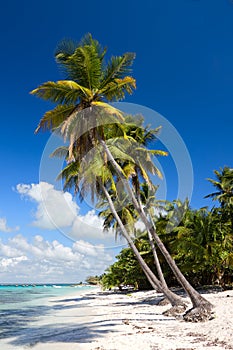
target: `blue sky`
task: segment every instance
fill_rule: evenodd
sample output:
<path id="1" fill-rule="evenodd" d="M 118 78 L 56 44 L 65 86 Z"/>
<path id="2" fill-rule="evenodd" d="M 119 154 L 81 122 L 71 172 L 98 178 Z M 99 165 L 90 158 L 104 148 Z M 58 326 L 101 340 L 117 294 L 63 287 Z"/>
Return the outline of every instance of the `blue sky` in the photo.
<path id="1" fill-rule="evenodd" d="M 80 39 L 88 31 L 106 47 L 107 45 L 110 55 L 119 55 L 128 51 L 136 52 L 136 58 L 132 73 L 137 81 L 137 89 L 132 96 L 127 97 L 126 102 L 140 105 L 157 112 L 165 118 L 179 134 L 187 147 L 192 163 L 194 178 L 194 186 L 191 204 L 195 208 L 213 204 L 202 197 L 212 191 L 211 185 L 205 179 L 213 176 L 213 170 L 225 165 L 232 166 L 233 98 L 233 3 L 229 0 L 151 0 L 139 1 L 119 0 L 113 4 L 108 1 L 92 1 L 80 3 L 76 1 L 12 1 L 2 4 L 0 17 L 1 49 L 1 132 L 0 233 L 0 282 L 37 281 L 55 281 L 76 282 L 91 274 L 100 273 L 109 265 L 117 250 L 108 248 L 115 243 L 104 236 L 98 240 L 92 235 L 99 223 L 93 212 L 87 213 L 87 207 L 82 208 L 76 207 L 73 199 L 68 196 L 66 201 L 74 212 L 66 227 L 64 221 L 62 230 L 52 228 L 47 219 L 38 196 L 39 170 L 42 154 L 50 135 L 46 134 L 34 135 L 34 131 L 43 113 L 51 107 L 48 103 L 29 95 L 29 91 L 48 80 L 58 80 L 62 78 L 54 61 L 53 54 L 58 42 L 64 38 Z M 169 158 L 160 161 L 167 183 L 168 198 L 172 199 L 177 195 L 172 186 L 175 176 L 170 170 Z M 50 183 L 42 185 L 45 193 L 62 205 L 62 196 Z M 72 229 L 79 233 L 74 242 L 66 237 L 68 225 L 72 223 Z M 66 212 L 57 205 L 51 208 L 55 217 L 64 217 Z M 81 227 L 80 220 L 94 224 Z M 179 156 L 182 162 L 183 153 Z"/>

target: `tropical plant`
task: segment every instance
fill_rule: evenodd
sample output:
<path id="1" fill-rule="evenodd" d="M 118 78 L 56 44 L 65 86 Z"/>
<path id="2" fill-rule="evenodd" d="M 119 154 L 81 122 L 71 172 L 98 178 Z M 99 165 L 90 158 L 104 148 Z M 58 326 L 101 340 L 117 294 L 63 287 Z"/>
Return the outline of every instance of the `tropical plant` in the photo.
<path id="1" fill-rule="evenodd" d="M 205 198 L 212 198 L 213 201 L 218 201 L 220 204 L 219 213 L 221 214 L 222 218 L 222 222 L 230 221 L 232 232 L 233 230 L 233 168 L 230 168 L 225 166 L 224 168 L 220 168 L 220 171 L 215 170 L 214 172 L 216 176 L 217 180 L 209 179 L 207 180 L 209 181 L 213 184 L 217 191 L 205 196 Z"/>
<path id="2" fill-rule="evenodd" d="M 187 280 L 178 267 L 161 240 L 156 231 L 155 227 L 151 221 L 147 217 L 143 208 L 138 201 L 130 186 L 126 180 L 125 187 L 131 199 L 134 206 L 146 228 L 151 234 L 155 241 L 158 247 L 169 265 L 175 276 L 187 293 L 192 301 L 193 308 L 185 313 L 184 319 L 188 321 L 195 321 L 212 318 L 211 311 L 214 306 L 195 290 Z M 124 174 L 122 169 L 113 157 L 111 153 L 104 142 L 101 143 L 109 159 L 112 163 L 118 175 L 122 182 L 124 182 Z"/>
<path id="3" fill-rule="evenodd" d="M 173 201 L 166 207 L 167 211 L 166 215 L 161 216 L 157 222 L 157 228 L 161 238 L 166 244 L 170 253 L 180 268 L 183 274 L 191 280 L 194 285 L 212 284 L 217 283 L 223 286 L 229 276 L 229 272 L 233 267 L 232 253 L 233 249 L 233 239 L 229 222 L 222 222 L 222 218 L 217 208 L 214 208 L 210 211 L 205 207 L 198 210 L 193 210 L 188 206 L 188 202 Z M 176 215 L 180 221 L 179 225 L 176 222 Z M 166 230 L 169 222 L 169 232 Z M 184 208 L 186 208 L 183 215 L 182 213 Z M 181 214 L 182 220 L 179 219 Z M 173 223 L 170 219 L 173 218 Z"/>
<path id="4" fill-rule="evenodd" d="M 217 179 L 218 180 L 208 179 L 208 181 L 209 181 L 213 184 L 217 191 L 205 196 L 205 198 L 211 198 L 215 201 L 216 200 L 220 202 L 221 207 L 233 206 L 233 168 L 230 168 L 225 166 L 224 168 L 220 168 L 220 171 L 214 170 L 214 174 L 216 175 Z"/>
<path id="5" fill-rule="evenodd" d="M 91 285 L 98 285 L 100 282 L 100 277 L 96 275 L 97 276 L 88 276 L 85 281 L 87 281 L 85 282 Z"/>
<path id="6" fill-rule="evenodd" d="M 88 35 L 76 46 L 71 42 L 64 42 L 58 48 L 55 55 L 57 62 L 64 70 L 67 75 L 67 79 L 61 81 L 44 83 L 31 93 L 58 104 L 52 111 L 47 112 L 41 120 L 36 130 L 44 129 L 57 130 L 65 139 L 69 139 L 68 165 L 66 172 L 70 182 L 75 185 L 77 178 L 77 170 L 83 169 L 90 164 L 89 160 L 92 149 L 100 146 L 97 156 L 95 151 L 94 164 L 99 161 L 101 155 L 104 162 L 102 167 L 98 167 L 98 172 L 94 175 L 95 181 L 90 182 L 90 176 L 86 170 L 87 177 L 83 178 L 83 183 L 78 182 L 82 189 L 81 195 L 85 194 L 86 189 L 91 190 L 92 195 L 97 194 L 106 197 L 113 214 L 121 227 L 122 231 L 127 236 L 127 231 L 124 231 L 124 227 L 114 207 L 114 203 L 108 191 L 109 188 L 114 188 L 114 180 L 117 176 L 122 183 L 141 219 L 161 250 L 175 275 L 190 297 L 194 307 L 200 313 L 200 309 L 211 310 L 211 304 L 192 288 L 176 265 L 156 233 L 155 228 L 147 217 L 142 206 L 138 201 L 131 183 L 121 166 L 117 161 L 123 153 L 126 160 L 133 163 L 133 158 L 122 151 L 118 141 L 120 135 L 120 143 L 125 140 L 124 144 L 130 142 L 130 148 L 135 140 L 126 136 L 123 123 L 124 119 L 123 114 L 105 102 L 124 98 L 126 92 L 131 94 L 135 86 L 135 80 L 127 75 L 132 64 L 135 55 L 130 53 L 125 54 L 119 57 L 113 57 L 107 65 L 104 61 L 106 51 L 101 48 L 98 42 Z M 140 165 L 141 174 L 150 182 L 146 172 Z M 129 243 L 136 255 L 131 238 L 127 237 Z M 146 270 L 144 262 L 139 253 L 138 258 Z M 107 126 L 111 129 L 110 138 L 106 132 Z M 158 287 L 163 290 L 160 281 L 155 281 Z M 150 279 L 154 278 L 149 269 L 147 273 Z M 109 169 L 108 162 L 114 170 L 114 175 Z M 191 310 L 193 316 L 196 310 Z M 73 175 L 68 175 L 69 170 Z M 76 175 L 74 170 L 76 166 Z"/>
<path id="7" fill-rule="evenodd" d="M 116 257 L 117 261 L 107 268 L 105 272 L 101 277 L 101 283 L 104 289 L 108 289 L 110 288 L 117 287 L 120 289 L 121 285 L 133 285 L 135 289 L 140 290 L 150 289 L 151 286 L 147 279 L 138 262 L 134 254 L 130 248 L 124 248 Z"/>
<path id="8" fill-rule="evenodd" d="M 106 51 L 101 48 L 98 42 L 88 34 L 77 47 L 72 42 L 63 42 L 58 48 L 55 55 L 57 61 L 65 71 L 69 80 L 55 82 L 46 82 L 31 92 L 39 97 L 58 103 L 54 110 L 45 113 L 36 130 L 47 129 L 58 132 L 65 138 L 69 138 L 69 151 L 65 150 L 68 164 L 62 173 L 66 180 L 65 186 L 74 186 L 77 192 L 83 197 L 86 193 L 90 191 L 93 201 L 95 196 L 105 196 L 115 216 L 122 226 L 124 232 L 124 226 L 120 221 L 111 198 L 106 187 L 115 188 L 114 179 L 107 165 L 107 157 L 97 144 L 101 144 L 118 159 L 123 157 L 127 160 L 133 161 L 132 157 L 121 151 L 120 144 L 125 133 L 121 123 L 124 119 L 123 114 L 105 102 L 105 100 L 121 99 L 125 96 L 125 92 L 131 93 L 135 85 L 135 80 L 127 75 L 134 58 L 134 54 L 128 53 L 118 57 L 112 57 L 109 63 L 105 65 L 104 58 Z M 146 265 L 134 246 L 132 241 L 125 230 L 124 235 L 143 266 L 151 283 L 157 288 L 162 289 L 160 283 Z M 168 289 L 165 294 L 174 305 L 175 298 Z M 64 149 L 55 150 L 55 155 L 64 153 Z M 115 143 L 118 135 L 122 136 L 116 147 Z M 176 302 L 181 300 L 176 295 Z M 94 160 L 90 165 L 90 159 Z"/>

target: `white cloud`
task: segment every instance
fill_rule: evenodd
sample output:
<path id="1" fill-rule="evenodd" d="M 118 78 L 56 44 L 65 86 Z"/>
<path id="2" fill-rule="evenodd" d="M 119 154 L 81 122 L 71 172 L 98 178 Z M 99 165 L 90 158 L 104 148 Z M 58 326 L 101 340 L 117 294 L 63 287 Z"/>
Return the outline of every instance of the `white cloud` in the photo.
<path id="1" fill-rule="evenodd" d="M 145 229 L 145 224 L 140 220 L 135 223 L 135 227 L 137 230 L 144 231 Z"/>
<path id="2" fill-rule="evenodd" d="M 37 207 L 36 211 L 34 215 L 35 219 L 33 222 L 33 225 L 44 229 L 48 229 L 61 228 L 66 227 L 71 225 L 77 216 L 77 213 L 79 209 L 77 205 L 73 200 L 71 194 L 67 192 L 63 192 L 55 189 L 54 186 L 45 182 L 41 182 L 38 184 L 33 184 L 29 185 L 25 184 L 18 184 L 16 188 L 19 194 L 25 197 L 35 201 L 37 203 Z"/>
<path id="3" fill-rule="evenodd" d="M 29 242 L 23 235 L 20 234 L 8 239 L 7 243 L 0 242 L 0 278 L 1 282 L 10 282 L 15 283 L 20 282 L 43 283 L 47 282 L 54 283 L 62 282 L 65 283 L 83 281 L 89 275 L 96 275 L 100 274 L 112 263 L 113 259 L 109 252 L 107 254 L 103 245 L 100 244 L 96 246 L 82 240 L 77 241 L 70 246 L 66 246 L 55 240 L 51 242 L 47 241 L 41 236 L 37 235 L 33 237 L 33 241 Z"/>
<path id="4" fill-rule="evenodd" d="M 19 256 L 21 257 L 11 258 L 2 258 L 1 261 L 1 265 L 4 271 L 5 270 L 7 270 L 5 269 L 9 267 L 13 267 L 15 266 L 22 261 L 28 260 L 26 256 Z"/>
<path id="5" fill-rule="evenodd" d="M 94 210 L 90 210 L 84 215 L 79 215 L 79 207 L 72 197 L 70 193 L 61 191 L 55 189 L 54 186 L 46 182 L 41 182 L 38 184 L 18 184 L 16 188 L 18 193 L 24 197 L 36 202 L 37 206 L 34 215 L 33 225 L 42 229 L 58 229 L 65 235 L 74 240 L 91 240 L 96 242 L 96 240 L 105 241 L 107 244 L 112 246 L 116 244 L 114 235 L 112 231 L 108 232 L 109 233 L 103 231 L 103 220 L 97 216 Z"/>
<path id="6" fill-rule="evenodd" d="M 21 251 L 15 247 L 14 247 L 11 245 L 3 244 L 0 240 L 0 254 L 1 252 L 0 256 L 3 256 L 8 258 L 12 258 L 19 257 L 21 253 Z"/>
<path id="7" fill-rule="evenodd" d="M 0 231 L 3 232 L 10 232 L 19 230 L 19 227 L 18 226 L 14 228 L 12 228 L 8 227 L 6 218 L 0 218 Z"/>
<path id="8" fill-rule="evenodd" d="M 86 242 L 82 240 L 78 241 L 73 244 L 73 248 L 75 252 L 79 252 L 81 254 L 87 255 L 95 257 L 97 257 L 100 252 L 103 254 L 104 248 L 104 247 L 105 246 L 101 245 L 94 246 L 88 242 Z"/>
<path id="9" fill-rule="evenodd" d="M 94 238 L 102 239 L 107 240 L 112 240 L 114 236 L 111 231 L 107 233 L 103 231 L 103 219 L 99 218 L 96 214 L 94 210 L 92 210 L 83 215 L 77 215 L 70 229 L 69 233 L 70 237 L 72 237 L 76 239 L 89 238 L 89 239 Z"/>

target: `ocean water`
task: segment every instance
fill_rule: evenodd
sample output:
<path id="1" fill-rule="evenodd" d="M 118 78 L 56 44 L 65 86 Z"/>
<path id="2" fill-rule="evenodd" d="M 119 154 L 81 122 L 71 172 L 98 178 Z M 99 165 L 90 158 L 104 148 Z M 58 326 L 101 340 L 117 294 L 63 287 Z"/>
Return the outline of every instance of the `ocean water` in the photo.
<path id="1" fill-rule="evenodd" d="M 34 331 L 33 328 L 33 323 L 38 320 L 41 316 L 45 316 L 51 314 L 59 308 L 59 302 L 56 306 L 51 302 L 52 298 L 61 297 L 61 300 L 65 298 L 68 294 L 78 294 L 84 291 L 92 290 L 94 288 L 90 286 L 77 286 L 66 284 L 48 284 L 44 285 L 0 285 L 0 349 L 1 347 L 1 339 L 5 339 L 15 337 L 20 340 L 18 345 L 27 345 L 27 338 L 30 339 L 30 332 Z M 34 337 L 38 342 L 40 339 L 40 335 L 37 330 Z"/>

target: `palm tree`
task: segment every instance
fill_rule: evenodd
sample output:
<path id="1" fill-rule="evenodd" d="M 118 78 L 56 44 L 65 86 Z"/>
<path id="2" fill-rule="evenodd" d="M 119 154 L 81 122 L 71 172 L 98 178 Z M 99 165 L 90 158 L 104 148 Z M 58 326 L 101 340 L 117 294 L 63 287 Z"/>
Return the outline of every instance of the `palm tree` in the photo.
<path id="1" fill-rule="evenodd" d="M 217 192 L 212 193 L 204 197 L 207 198 L 211 198 L 214 200 L 218 200 L 220 203 L 221 207 L 225 207 L 229 205 L 232 206 L 233 204 L 233 169 L 225 166 L 224 168 L 220 168 L 220 171 L 215 170 L 214 172 L 218 180 L 208 179 L 214 186 L 217 190 Z"/>
<path id="2" fill-rule="evenodd" d="M 67 79 L 56 82 L 48 82 L 41 85 L 30 93 L 49 101 L 59 104 L 54 109 L 45 113 L 38 126 L 36 132 L 42 129 L 57 130 L 65 139 L 69 137 L 69 153 L 68 162 L 76 161 L 81 163 L 91 149 L 99 145 L 103 148 L 99 151 L 106 164 L 110 162 L 115 172 L 123 184 L 142 220 L 152 235 L 161 251 L 165 257 L 177 278 L 189 295 L 195 308 L 211 309 L 211 305 L 193 289 L 181 273 L 159 238 L 134 194 L 126 175 L 113 156 L 112 151 L 116 147 L 113 143 L 110 149 L 106 143 L 106 125 L 113 129 L 116 136 L 126 137 L 123 126 L 124 119 L 123 114 L 105 102 L 124 98 L 126 93 L 132 93 L 135 86 L 135 79 L 127 75 L 133 62 L 135 55 L 130 52 L 118 57 L 112 57 L 109 63 L 105 64 L 104 59 L 107 52 L 100 47 L 98 42 L 88 34 L 78 46 L 71 42 L 63 42 L 58 48 L 55 55 L 57 61 L 67 75 Z M 106 174 L 102 171 L 95 184 L 92 183 L 91 190 L 94 195 L 96 186 L 106 197 L 115 217 L 119 219 L 111 198 L 105 186 L 105 178 Z"/>
<path id="3" fill-rule="evenodd" d="M 132 204 L 128 203 L 124 205 L 122 201 L 120 205 L 116 205 L 116 201 L 114 201 L 114 206 L 116 209 L 118 214 L 120 219 L 128 233 L 131 236 L 135 239 L 135 236 L 138 240 L 141 235 L 141 231 L 138 238 L 136 230 L 135 225 L 139 218 Z M 99 216 L 104 218 L 103 228 L 108 232 L 112 227 L 117 235 L 122 235 L 122 231 L 116 219 L 111 210 L 108 208 L 99 213 Z M 148 241 L 150 245 L 154 258 L 154 263 L 156 267 L 158 274 L 159 280 L 162 284 L 164 288 L 168 288 L 168 287 L 164 278 L 160 264 L 157 254 L 155 245 L 154 244 L 153 239 L 149 233 L 148 237 Z M 119 207 L 119 210 L 116 208 Z M 144 271 L 146 275 L 146 271 Z"/>
<path id="4" fill-rule="evenodd" d="M 131 142 L 127 143 L 119 144 L 119 140 L 117 140 L 118 148 L 121 148 L 126 154 L 130 154 L 131 159 L 124 158 L 122 159 L 117 159 L 117 162 L 120 166 L 128 182 L 131 182 L 133 188 L 139 205 L 142 209 L 142 201 L 149 209 L 150 206 L 148 193 L 153 193 L 150 198 L 154 197 L 157 187 L 153 185 L 148 174 L 155 174 L 161 178 L 162 176 L 159 170 L 154 164 L 152 157 L 155 156 L 166 156 L 167 152 L 159 150 L 147 149 L 150 144 L 156 140 L 156 134 L 160 131 L 160 127 L 153 130 L 150 130 L 142 126 L 144 120 L 142 116 L 126 116 L 124 126 L 126 135 L 133 141 L 133 146 Z M 133 233 L 136 216 L 135 215 L 135 209 L 132 203 L 121 204 L 122 209 L 121 212 L 121 219 L 127 214 L 127 226 Z M 152 251 L 154 256 L 154 260 L 160 280 L 164 287 L 167 288 L 167 285 L 163 275 L 152 236 L 150 231 L 148 231 L 148 236 Z M 121 231 L 112 213 L 107 217 L 116 222 L 115 225 L 116 232 Z M 121 176 L 119 183 L 122 185 L 121 193 L 124 193 L 128 201 L 128 197 L 124 190 L 124 181 Z M 110 223 L 107 219 L 105 227 Z M 134 215 L 131 214 L 134 210 Z M 150 211 L 148 208 L 148 214 Z M 103 213 L 105 216 L 106 212 Z"/>
<path id="5" fill-rule="evenodd" d="M 136 86 L 135 78 L 128 76 L 135 57 L 135 53 L 126 53 L 121 56 L 111 57 L 110 61 L 106 64 L 104 60 L 106 54 L 106 50 L 102 49 L 98 41 L 93 39 L 91 35 L 87 34 L 81 41 L 78 47 L 73 41 L 63 41 L 57 48 L 55 55 L 56 60 L 58 64 L 66 74 L 66 79 L 55 82 L 48 81 L 32 91 L 30 93 L 39 97 L 57 104 L 55 108 L 45 113 L 36 129 L 36 133 L 40 130 L 59 130 L 65 138 L 69 135 L 70 149 L 70 157 L 72 160 L 72 152 L 74 146 L 81 157 L 86 154 L 96 140 L 96 128 L 102 137 L 102 126 L 108 124 L 113 124 L 115 128 L 120 122 L 124 121 L 123 114 L 115 108 L 111 106 L 106 102 L 123 99 L 126 92 L 131 94 Z M 106 113 L 99 113 L 104 110 Z"/>
<path id="6" fill-rule="evenodd" d="M 133 251 L 142 269 L 146 275 L 153 288 L 163 292 L 167 299 L 171 302 L 172 306 L 178 306 L 183 307 L 176 310 L 177 312 L 181 312 L 186 305 L 184 301 L 179 297 L 168 289 L 168 287 L 163 284 L 158 280 L 145 262 L 142 258 L 135 245 L 132 239 L 128 234 L 117 213 L 113 203 L 109 194 L 103 185 L 103 189 L 111 210 L 121 229 L 122 233 L 126 239 L 130 247 Z"/>
<path id="7" fill-rule="evenodd" d="M 89 34 L 83 38 L 78 46 L 71 42 L 63 42 L 59 45 L 55 55 L 58 64 L 61 65 L 67 76 L 68 80 L 61 80 L 57 82 L 47 82 L 34 89 L 31 93 L 44 99 L 58 104 L 54 109 L 45 113 L 38 126 L 36 132 L 40 130 L 50 130 L 60 132 L 65 138 L 69 137 L 70 146 L 67 160 L 69 164 L 63 171 L 62 176 L 67 176 L 66 183 L 70 186 L 75 185 L 77 192 L 77 170 L 82 164 L 82 169 L 85 168 L 91 153 L 92 148 L 96 146 L 98 138 L 105 139 L 109 131 L 109 127 L 114 130 L 114 135 L 116 138 L 118 132 L 121 136 L 125 134 L 120 124 L 124 119 L 123 114 L 105 102 L 124 98 L 126 92 L 131 94 L 135 86 L 135 80 L 125 74 L 129 73 L 135 56 L 133 53 L 127 53 L 122 56 L 116 57 L 112 57 L 109 63 L 105 65 L 104 58 L 107 51 L 102 49 L 97 41 Z M 107 167 L 102 167 L 100 171 L 96 176 L 96 182 L 91 181 L 86 177 L 81 178 L 83 181 L 80 193 L 82 198 L 89 190 L 93 199 L 97 192 L 105 191 L 104 183 L 111 178 L 111 185 L 114 189 L 114 179 L 110 176 Z M 117 148 L 112 144 L 107 146 L 113 151 Z M 117 158 L 123 157 L 118 148 Z M 98 163 L 98 158 L 95 149 L 95 154 L 94 158 Z M 91 169 L 98 169 L 95 162 Z M 156 287 L 160 289 L 159 281 L 156 281 Z M 139 255 L 139 259 L 143 265 L 143 259 Z M 54 154 L 63 153 L 61 149 Z M 125 160 L 129 159 L 125 153 L 124 155 Z M 83 171 L 79 170 L 79 176 Z M 110 195 L 107 201 L 111 201 Z M 166 294 L 172 293 L 168 290 Z M 138 252 L 133 248 L 136 254 Z M 85 177 L 87 174 L 84 170 Z M 91 171 L 89 176 L 92 177 Z M 129 236 L 128 240 L 132 241 Z"/>
<path id="8" fill-rule="evenodd" d="M 158 247 L 169 265 L 175 276 L 181 285 L 189 296 L 191 300 L 193 305 L 192 309 L 186 312 L 184 319 L 188 321 L 197 321 L 212 318 L 212 311 L 213 305 L 208 301 L 194 289 L 184 276 L 178 267 L 161 240 L 156 231 L 155 227 L 151 221 L 147 217 L 143 208 L 138 201 L 129 183 L 126 181 L 124 172 L 120 166 L 116 161 L 104 141 L 100 140 L 100 144 L 101 144 L 107 156 L 109 161 L 112 163 L 114 168 L 120 179 L 125 185 L 126 190 L 131 199 L 134 206 L 145 226 L 148 232 L 150 232 Z"/>
<path id="9" fill-rule="evenodd" d="M 182 265 L 182 271 L 185 273 L 194 273 L 195 276 L 200 275 L 201 277 L 202 283 L 209 284 L 217 283 L 223 286 L 224 282 L 224 276 L 228 269 L 233 267 L 233 259 L 232 246 L 233 240 L 231 230 L 229 230 L 229 224 L 221 224 L 221 217 L 215 208 L 210 211 L 205 207 L 198 210 L 193 210 L 189 209 L 185 214 L 185 216 L 181 223 L 172 231 L 175 236 L 170 243 L 170 249 L 175 255 L 175 259 L 178 265 Z"/>
<path id="10" fill-rule="evenodd" d="M 220 171 L 215 170 L 214 172 L 216 176 L 217 180 L 209 179 L 208 179 L 214 186 L 214 187 L 218 190 L 204 197 L 206 198 L 212 198 L 212 200 L 217 201 L 220 203 L 220 212 L 222 217 L 222 221 L 230 221 L 232 230 L 233 230 L 233 168 L 230 168 L 225 166 L 224 168 L 220 168 Z"/>
<path id="11" fill-rule="evenodd" d="M 114 180 L 114 176 L 108 164 L 104 162 L 101 151 L 97 146 L 94 150 L 90 151 L 83 161 L 81 163 L 75 160 L 67 165 L 58 176 L 64 180 L 64 189 L 68 189 L 75 188 L 75 193 L 79 194 L 81 200 L 85 198 L 86 194 L 91 194 L 92 200 L 101 201 L 102 206 L 107 204 L 109 207 L 111 215 L 110 217 L 104 212 L 106 218 L 104 226 L 110 225 L 113 218 L 116 222 L 117 232 L 122 234 L 127 241 L 135 256 L 139 263 L 142 270 L 145 274 L 154 289 L 161 291 L 167 298 L 171 302 L 172 306 L 180 306 L 185 307 L 184 301 L 179 297 L 168 289 L 168 287 L 160 282 L 143 259 L 138 250 L 133 240 L 132 236 L 128 230 L 129 226 L 132 228 L 133 218 L 132 216 L 133 208 L 128 209 L 128 208 L 121 205 L 117 206 L 118 195 L 123 196 L 123 192 L 117 192 Z M 63 148 L 56 149 L 53 155 L 57 156 L 61 156 L 68 153 L 68 151 L 64 146 Z M 131 157 L 124 153 L 124 158 L 132 161 Z M 106 145 L 111 147 L 111 140 L 107 140 Z M 117 158 L 118 154 L 117 148 L 115 157 Z M 182 309 L 177 309 L 177 312 L 182 311 Z M 103 205 L 103 197 L 105 201 Z M 114 148 L 111 150 L 114 152 Z"/>
<path id="12" fill-rule="evenodd" d="M 228 203 L 232 203 L 233 201 L 233 169 L 225 166 L 224 168 L 220 168 L 220 171 L 215 170 L 214 172 L 217 178 L 217 180 L 210 179 L 206 179 L 209 181 L 216 187 L 217 191 L 206 196 L 204 197 L 206 198 L 210 197 L 214 200 L 218 200 L 222 206 L 226 205 Z"/>
<path id="13" fill-rule="evenodd" d="M 133 158 L 133 163 L 129 158 L 118 159 L 118 163 L 121 167 L 128 181 L 131 181 L 139 204 L 142 206 L 142 203 L 148 207 L 148 213 L 150 212 L 151 208 L 150 200 L 153 198 L 154 203 L 155 194 L 157 187 L 153 185 L 148 175 L 149 173 L 158 175 L 162 179 L 162 174 L 154 164 L 151 157 L 154 156 L 166 156 L 167 152 L 159 150 L 147 149 L 150 144 L 156 140 L 156 136 L 160 130 L 160 127 L 152 130 L 143 127 L 144 118 L 141 116 L 126 116 L 124 126 L 125 134 L 133 140 L 136 144 L 136 146 L 132 147 L 132 143 L 127 143 L 123 142 L 123 145 L 118 143 L 118 149 L 120 146 L 122 150 Z M 118 214 L 122 221 L 132 233 L 135 231 L 135 222 L 139 219 L 132 204 L 128 202 L 128 197 L 123 188 L 118 193 L 118 197 L 123 195 L 120 205 L 117 206 L 121 208 Z M 167 285 L 163 275 L 151 233 L 148 230 L 148 237 L 154 257 L 154 262 L 161 282 L 167 289 Z M 101 216 L 105 216 L 105 229 L 109 229 L 112 223 L 114 226 L 116 234 L 121 231 L 111 211 L 110 212 L 104 211 Z M 116 206 L 116 202 L 114 202 L 115 208 Z M 124 183 L 118 182 L 122 185 Z"/>

